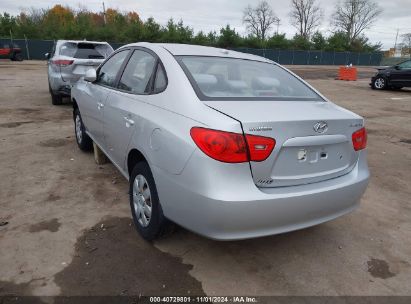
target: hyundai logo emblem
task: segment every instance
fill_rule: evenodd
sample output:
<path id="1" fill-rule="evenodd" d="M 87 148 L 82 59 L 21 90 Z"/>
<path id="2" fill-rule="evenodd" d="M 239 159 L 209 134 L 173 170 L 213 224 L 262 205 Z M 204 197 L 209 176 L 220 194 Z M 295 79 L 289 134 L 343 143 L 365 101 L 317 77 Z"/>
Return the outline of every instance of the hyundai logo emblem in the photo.
<path id="1" fill-rule="evenodd" d="M 328 129 L 328 124 L 326 122 L 322 121 L 318 122 L 313 126 L 314 131 L 318 133 L 325 133 Z"/>

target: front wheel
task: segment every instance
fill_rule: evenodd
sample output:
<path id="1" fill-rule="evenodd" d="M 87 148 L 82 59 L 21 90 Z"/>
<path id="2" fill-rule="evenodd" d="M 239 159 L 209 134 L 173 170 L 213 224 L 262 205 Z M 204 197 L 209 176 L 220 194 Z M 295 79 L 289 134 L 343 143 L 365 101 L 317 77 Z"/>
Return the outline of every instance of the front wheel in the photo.
<path id="1" fill-rule="evenodd" d="M 387 85 L 387 83 L 386 79 L 382 77 L 377 77 L 372 83 L 372 88 L 374 89 L 381 90 L 386 89 Z"/>
<path id="2" fill-rule="evenodd" d="M 91 151 L 93 147 L 93 143 L 91 139 L 87 134 L 85 131 L 85 128 L 81 118 L 80 112 L 79 112 L 78 108 L 74 110 L 74 117 L 75 133 L 76 141 L 79 147 L 82 151 Z"/>
<path id="3" fill-rule="evenodd" d="M 131 212 L 135 226 L 140 235 L 147 241 L 151 241 L 159 237 L 165 233 L 170 226 L 170 222 L 164 217 L 162 210 L 153 176 L 147 162 L 143 161 L 137 163 L 132 171 L 130 178 L 130 185 L 129 187 Z"/>

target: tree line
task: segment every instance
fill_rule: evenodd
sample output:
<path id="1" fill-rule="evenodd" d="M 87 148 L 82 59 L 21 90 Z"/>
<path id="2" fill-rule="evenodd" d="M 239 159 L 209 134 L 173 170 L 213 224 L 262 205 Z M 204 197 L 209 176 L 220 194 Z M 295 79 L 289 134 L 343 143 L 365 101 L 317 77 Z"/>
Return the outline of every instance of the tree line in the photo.
<path id="1" fill-rule="evenodd" d="M 371 44 L 363 31 L 370 27 L 382 11 L 372 0 L 345 0 L 339 4 L 333 15 L 333 31 L 327 36 L 318 30 L 323 20 L 324 13 L 315 0 L 291 0 L 291 10 L 289 17 L 297 31 L 293 38 L 287 38 L 285 34 L 278 31 L 280 20 L 276 15 L 271 6 L 265 0 L 258 3 L 255 7 L 247 6 L 243 12 L 243 22 L 247 30 L 247 35 L 240 35 L 231 25 L 222 26 L 219 30 L 206 33 L 202 31 L 195 33 L 192 27 L 186 26 L 182 20 L 178 21 L 171 19 L 164 25 L 160 25 L 152 16 L 143 22 L 138 13 L 133 11 L 124 12 L 111 8 L 103 12 L 93 12 L 84 7 L 76 9 L 67 6 L 57 5 L 49 9 L 35 9 L 23 10 L 17 15 L 12 15 L 6 12 L 0 13 L 0 37 L 7 37 L 35 39 L 83 39 L 125 43 L 140 41 L 156 42 L 185 43 L 228 48 L 244 47 L 251 48 L 295 49 L 304 50 L 313 49 L 318 50 L 351 51 L 366 52 L 380 50 L 381 44 Z"/>

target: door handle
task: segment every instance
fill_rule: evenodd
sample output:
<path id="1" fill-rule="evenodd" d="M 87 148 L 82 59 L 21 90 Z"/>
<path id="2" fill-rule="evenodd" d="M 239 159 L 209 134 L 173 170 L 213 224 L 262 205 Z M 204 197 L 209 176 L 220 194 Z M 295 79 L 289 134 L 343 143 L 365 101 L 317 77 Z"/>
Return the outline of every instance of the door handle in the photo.
<path id="1" fill-rule="evenodd" d="M 103 108 L 104 106 L 104 104 L 100 102 L 97 102 L 97 107 L 99 110 Z"/>
<path id="2" fill-rule="evenodd" d="M 128 127 L 133 126 L 135 122 L 133 122 L 135 121 L 131 119 L 126 116 L 125 115 L 124 119 L 126 123 L 126 127 Z"/>

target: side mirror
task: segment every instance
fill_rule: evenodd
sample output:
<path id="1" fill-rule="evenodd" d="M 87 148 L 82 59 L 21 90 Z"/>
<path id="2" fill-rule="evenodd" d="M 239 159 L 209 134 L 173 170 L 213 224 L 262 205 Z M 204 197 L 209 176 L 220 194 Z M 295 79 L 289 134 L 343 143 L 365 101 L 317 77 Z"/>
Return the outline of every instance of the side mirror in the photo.
<path id="1" fill-rule="evenodd" d="M 50 59 L 51 56 L 50 53 L 45 53 L 45 57 L 46 59 Z"/>
<path id="2" fill-rule="evenodd" d="M 92 69 L 88 69 L 86 72 L 85 77 L 84 75 L 84 80 L 89 82 L 93 82 L 97 79 L 97 75 L 96 70 Z"/>
<path id="3" fill-rule="evenodd" d="M 399 65 L 395 65 L 394 68 L 397 70 L 401 70 L 401 67 Z"/>

